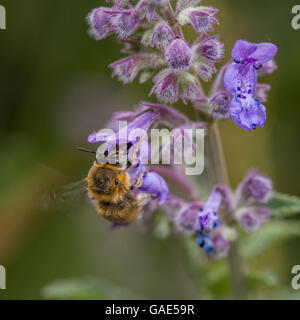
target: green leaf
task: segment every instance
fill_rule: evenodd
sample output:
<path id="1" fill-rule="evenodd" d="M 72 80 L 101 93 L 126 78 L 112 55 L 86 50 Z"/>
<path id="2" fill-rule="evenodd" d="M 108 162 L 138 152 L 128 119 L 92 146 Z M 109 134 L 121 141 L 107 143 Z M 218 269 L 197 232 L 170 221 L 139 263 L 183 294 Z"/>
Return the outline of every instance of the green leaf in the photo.
<path id="1" fill-rule="evenodd" d="M 274 221 L 267 223 L 260 229 L 254 233 L 246 237 L 243 242 L 242 245 L 244 256 L 247 261 L 250 261 L 255 258 L 271 246 L 294 237 L 300 236 L 300 221 L 286 221 L 282 220 L 280 221 Z"/>
<path id="2" fill-rule="evenodd" d="M 74 279 L 67 279 L 57 280 L 45 286 L 42 290 L 42 296 L 47 299 L 54 299 L 61 300 L 59 299 L 76 300 L 99 300 L 122 299 L 137 299 L 139 298 L 126 290 L 122 288 L 115 287 L 109 284 L 103 280 L 88 278 L 80 279 Z"/>
<path id="3" fill-rule="evenodd" d="M 271 217 L 273 219 L 277 219 L 289 217 L 297 214 L 300 213 L 300 198 L 297 197 L 279 193 L 275 193 L 272 199 L 265 205 L 272 210 Z"/>

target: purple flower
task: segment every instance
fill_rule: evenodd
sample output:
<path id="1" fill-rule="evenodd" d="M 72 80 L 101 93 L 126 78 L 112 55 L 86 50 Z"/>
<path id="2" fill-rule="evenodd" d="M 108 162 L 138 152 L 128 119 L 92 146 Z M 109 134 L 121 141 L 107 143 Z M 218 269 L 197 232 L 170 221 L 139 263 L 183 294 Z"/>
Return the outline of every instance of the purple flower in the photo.
<path id="1" fill-rule="evenodd" d="M 113 71 L 112 76 L 118 75 L 120 81 L 124 84 L 131 82 L 133 82 L 139 71 L 145 68 L 150 65 L 154 57 L 153 55 L 149 54 L 136 54 L 138 55 L 133 55 L 123 59 L 117 61 L 109 65 L 109 67 L 113 68 Z"/>
<path id="2" fill-rule="evenodd" d="M 244 200 L 247 204 L 254 200 L 259 203 L 264 203 L 268 202 L 271 198 L 273 194 L 273 188 L 271 179 L 265 176 L 260 174 L 256 169 L 250 171 L 238 188 L 238 196 L 240 200 Z"/>
<path id="3" fill-rule="evenodd" d="M 178 100 L 178 92 L 179 88 L 178 87 L 179 85 L 177 76 L 175 72 L 171 69 L 163 69 L 163 70 L 159 72 L 159 74 L 154 77 L 153 81 L 155 84 L 152 89 L 150 93 L 151 96 L 154 92 L 155 93 L 159 101 L 160 101 L 172 104 Z"/>
<path id="4" fill-rule="evenodd" d="M 214 258 L 216 259 L 220 259 L 228 256 L 229 251 L 230 249 L 230 245 L 228 241 L 225 237 L 224 232 L 218 231 L 212 236 L 213 247 L 213 251 L 212 253 Z"/>
<path id="5" fill-rule="evenodd" d="M 177 38 L 170 44 L 165 53 L 165 56 L 167 61 L 170 66 L 171 67 L 176 70 L 187 70 L 190 68 L 192 52 L 190 45 L 185 41 L 183 39 Z"/>
<path id="6" fill-rule="evenodd" d="M 190 73 L 186 72 L 182 74 L 181 74 L 179 78 L 180 78 L 180 95 L 184 103 L 186 104 L 188 100 L 192 101 L 193 102 L 206 102 L 207 98 L 205 97 L 203 92 L 202 89 L 197 82 L 197 79 Z"/>
<path id="7" fill-rule="evenodd" d="M 195 70 L 202 80 L 207 82 L 208 81 L 212 79 L 213 74 L 217 72 L 217 70 L 213 64 L 207 63 L 200 61 L 195 61 L 193 65 L 195 69 Z"/>
<path id="8" fill-rule="evenodd" d="M 102 39 L 111 34 L 113 30 L 110 21 L 112 14 L 112 10 L 108 8 L 107 8 L 102 7 L 95 9 L 90 12 L 87 17 L 87 21 L 90 27 L 89 32 L 91 36 L 98 40 Z"/>
<path id="9" fill-rule="evenodd" d="M 193 47 L 193 54 L 200 58 L 204 59 L 208 62 L 212 62 L 212 63 L 220 61 L 220 59 L 224 57 L 224 44 L 218 40 L 219 36 L 217 34 L 216 36 L 208 37 L 207 36 L 199 42 L 199 41 L 194 44 Z"/>
<path id="10" fill-rule="evenodd" d="M 200 213 L 199 218 L 200 228 L 202 232 L 204 232 L 202 231 L 208 232 L 218 227 L 220 223 L 219 216 L 218 218 L 217 212 L 222 202 L 223 196 L 222 192 L 221 192 L 216 188 L 215 188 L 210 195 L 205 204 L 202 212 Z"/>
<path id="11" fill-rule="evenodd" d="M 256 126 L 264 126 L 266 118 L 265 108 L 255 96 L 256 91 L 257 79 L 257 70 L 274 57 L 277 51 L 277 47 L 273 44 L 269 43 L 264 43 L 256 44 L 240 40 L 236 42 L 232 51 L 232 55 L 234 62 L 226 71 L 224 77 L 224 86 L 227 91 L 234 96 L 231 103 L 230 114 L 233 121 L 245 130 L 249 131 L 256 128 Z"/>
<path id="12" fill-rule="evenodd" d="M 215 15 L 218 11 L 217 9 L 210 7 L 197 7 L 199 8 L 188 7 L 180 12 L 178 16 L 179 23 L 183 25 L 186 24 L 191 24 L 196 31 L 200 34 L 205 34 L 208 32 L 213 32 L 214 30 L 212 24 L 219 24 L 219 22 L 215 16 Z"/>
<path id="13" fill-rule="evenodd" d="M 213 118 L 215 118 L 219 120 L 225 120 L 229 118 L 230 116 L 229 112 L 230 104 L 230 96 L 227 92 L 223 91 L 219 91 L 210 99 L 209 103 L 211 104 L 212 108 L 211 114 Z"/>
<path id="14" fill-rule="evenodd" d="M 160 175 L 155 172 L 148 172 L 143 178 L 143 182 L 142 186 L 137 190 L 142 191 L 152 195 L 155 199 L 158 199 L 158 204 L 161 205 L 165 203 L 170 197 L 170 195 L 167 183 L 165 181 Z"/>
<path id="15" fill-rule="evenodd" d="M 164 22 L 157 23 L 154 29 L 153 32 L 151 39 L 151 46 L 154 47 L 154 46 L 161 50 L 165 50 L 175 38 L 175 36 L 171 28 L 168 24 Z"/>
<path id="16" fill-rule="evenodd" d="M 112 17 L 110 21 L 115 33 L 121 37 L 122 38 L 126 38 L 130 36 L 136 29 L 138 26 L 140 21 L 139 18 L 139 13 L 137 10 L 131 9 L 129 10 L 112 10 Z"/>
<path id="17" fill-rule="evenodd" d="M 270 209 L 261 207 L 257 207 L 253 208 L 245 208 L 239 209 L 236 213 L 236 218 L 244 230 L 244 231 L 249 232 L 253 232 L 261 227 L 261 224 L 266 221 L 267 221 L 270 214 Z"/>
<path id="18" fill-rule="evenodd" d="M 175 222 L 177 229 L 177 231 L 185 233 L 192 233 L 195 231 L 200 229 L 199 220 L 199 215 L 203 208 L 203 204 L 200 202 L 192 202 L 190 203 L 189 203 L 185 206 L 178 212 L 178 216 Z"/>

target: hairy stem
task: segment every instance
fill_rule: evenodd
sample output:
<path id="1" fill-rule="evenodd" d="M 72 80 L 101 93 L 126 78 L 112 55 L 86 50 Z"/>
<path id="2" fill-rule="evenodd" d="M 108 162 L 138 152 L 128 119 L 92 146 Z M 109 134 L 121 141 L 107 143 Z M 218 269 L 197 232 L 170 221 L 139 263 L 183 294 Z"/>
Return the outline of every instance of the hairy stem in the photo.
<path id="1" fill-rule="evenodd" d="M 212 163 L 214 178 L 215 183 L 220 184 L 224 184 L 229 186 L 229 181 L 226 164 L 225 160 L 220 136 L 218 127 L 217 122 L 214 122 L 209 130 L 207 138 L 209 156 Z M 231 247 L 229 257 L 228 259 L 229 263 L 230 274 L 231 280 L 232 292 L 235 299 L 242 299 L 246 298 L 245 283 L 242 260 L 239 249 L 239 240 L 237 239 L 231 243 Z"/>

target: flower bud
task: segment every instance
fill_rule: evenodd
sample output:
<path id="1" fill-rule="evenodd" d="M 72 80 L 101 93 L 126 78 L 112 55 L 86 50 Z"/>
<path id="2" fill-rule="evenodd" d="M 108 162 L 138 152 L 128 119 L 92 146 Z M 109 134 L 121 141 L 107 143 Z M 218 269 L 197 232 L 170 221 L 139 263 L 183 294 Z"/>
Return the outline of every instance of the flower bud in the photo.
<path id="1" fill-rule="evenodd" d="M 191 58 L 191 48 L 189 44 L 185 41 L 182 39 L 178 38 L 173 41 L 167 49 L 165 55 L 167 61 L 172 68 L 176 70 L 187 70 L 190 68 Z"/>
<path id="2" fill-rule="evenodd" d="M 244 231 L 249 232 L 253 232 L 261 227 L 261 224 L 267 220 L 270 214 L 270 209 L 266 208 L 258 207 L 254 208 L 243 208 L 239 209 L 236 213 L 236 218 L 239 223 L 244 230 Z"/>
<path id="3" fill-rule="evenodd" d="M 138 26 L 139 22 L 139 16 L 138 11 L 137 11 L 133 9 L 129 10 L 125 10 L 111 11 L 113 12 L 113 16 L 111 19 L 111 24 L 114 29 L 114 33 L 115 31 L 121 38 L 125 38 L 129 36 L 135 31 Z"/>
<path id="4" fill-rule="evenodd" d="M 157 75 L 155 76 L 153 80 L 155 84 L 152 89 L 150 93 L 151 96 L 154 92 L 155 93 L 159 101 L 165 102 L 170 104 L 175 103 L 178 99 L 178 81 L 177 76 L 172 69 L 164 69 Z"/>
<path id="5" fill-rule="evenodd" d="M 231 102 L 230 96 L 227 92 L 223 91 L 220 91 L 213 96 L 209 102 L 211 105 L 212 109 L 211 113 L 212 117 L 217 119 L 220 120 L 225 120 L 229 118 L 230 116 L 229 110 L 230 106 L 230 100 Z"/>
<path id="6" fill-rule="evenodd" d="M 175 36 L 171 28 L 168 24 L 164 22 L 159 22 L 155 27 L 152 35 L 151 42 L 151 46 L 154 47 L 154 46 L 161 50 L 165 50 L 175 38 Z"/>
<path id="7" fill-rule="evenodd" d="M 198 59 L 196 58 L 204 59 L 208 62 L 212 62 L 212 63 L 220 61 L 220 59 L 224 57 L 224 44 L 218 40 L 218 36 L 214 36 L 212 37 L 208 37 L 204 38 L 201 42 L 196 43 L 193 47 L 193 55 L 194 55 L 193 59 Z"/>
<path id="8" fill-rule="evenodd" d="M 87 21 L 90 27 L 89 32 L 91 36 L 98 40 L 105 38 L 107 36 L 112 33 L 111 23 L 110 22 L 112 15 L 112 10 L 109 8 L 100 7 L 100 8 L 95 9 L 90 12 L 87 17 Z"/>
<path id="9" fill-rule="evenodd" d="M 254 200 L 259 203 L 264 203 L 268 202 L 271 198 L 273 193 L 272 180 L 267 177 L 262 175 L 256 170 L 251 170 L 247 176 L 241 184 L 238 189 L 238 196 L 242 198 L 247 204 Z"/>

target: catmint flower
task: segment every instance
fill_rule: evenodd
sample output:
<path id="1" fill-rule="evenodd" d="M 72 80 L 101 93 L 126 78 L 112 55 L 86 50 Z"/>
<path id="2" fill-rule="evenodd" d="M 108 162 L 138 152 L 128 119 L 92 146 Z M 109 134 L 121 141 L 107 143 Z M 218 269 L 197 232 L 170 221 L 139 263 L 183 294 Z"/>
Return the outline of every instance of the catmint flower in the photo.
<path id="1" fill-rule="evenodd" d="M 204 249 L 208 253 L 213 251 L 213 240 L 208 236 L 201 233 L 199 233 L 196 240 L 200 248 Z"/>
<path id="2" fill-rule="evenodd" d="M 202 89 L 197 82 L 197 79 L 192 74 L 188 72 L 184 72 L 184 73 L 180 75 L 180 95 L 182 99 L 185 104 L 186 104 L 188 99 L 193 102 L 202 102 L 207 101 L 206 97 L 205 97 L 203 92 Z"/>
<path id="3" fill-rule="evenodd" d="M 113 70 L 112 76 L 116 75 L 120 78 L 118 79 L 124 83 L 122 84 L 133 82 L 139 71 L 148 67 L 152 62 L 154 58 L 155 57 L 151 54 L 137 54 L 117 61 L 109 65 Z"/>
<path id="4" fill-rule="evenodd" d="M 220 230 L 216 231 L 212 237 L 213 249 L 212 254 L 215 259 L 220 259 L 228 256 L 229 251 L 230 249 L 230 245 L 228 241 L 225 236 L 225 232 L 219 231 Z"/>
<path id="5" fill-rule="evenodd" d="M 203 7 L 189 7 L 181 11 L 178 15 L 178 20 L 181 25 L 190 24 L 191 24 L 196 31 L 200 34 L 205 34 L 208 32 L 213 32 L 214 30 L 212 24 L 219 24 L 219 22 L 215 16 L 215 14 L 219 11 L 216 9 L 211 7 L 207 7 L 201 6 Z"/>
<path id="6" fill-rule="evenodd" d="M 199 220 L 199 215 L 200 213 L 203 209 L 203 204 L 200 202 L 191 202 L 182 208 L 178 213 L 177 219 L 175 220 L 175 224 L 178 232 L 188 233 L 192 233 L 200 229 Z"/>
<path id="7" fill-rule="evenodd" d="M 218 40 L 219 36 L 217 35 L 215 36 L 209 37 L 205 36 L 202 40 L 198 41 L 197 40 L 193 46 L 193 56 L 196 56 L 196 60 L 200 58 L 206 60 L 206 62 L 209 62 L 214 63 L 220 61 L 220 59 L 224 57 L 224 44 Z"/>
<path id="8" fill-rule="evenodd" d="M 273 194 L 273 188 L 271 179 L 266 176 L 262 175 L 255 169 L 250 171 L 238 188 L 239 197 L 247 203 L 249 203 L 254 200 L 259 203 L 264 203 L 268 202 L 271 198 Z"/>
<path id="9" fill-rule="evenodd" d="M 122 38 L 126 38 L 133 34 L 136 29 L 138 26 L 140 21 L 139 18 L 139 14 L 138 10 L 132 9 L 128 10 L 112 10 L 112 16 L 110 20 L 111 25 L 117 35 Z"/>
<path id="10" fill-rule="evenodd" d="M 218 92 L 211 98 L 209 102 L 212 108 L 211 115 L 212 117 L 217 119 L 220 120 L 225 120 L 229 118 L 230 116 L 229 111 L 231 99 L 230 95 L 226 92 L 225 91 L 221 91 L 219 92 Z"/>
<path id="11" fill-rule="evenodd" d="M 95 9 L 90 12 L 87 17 L 87 21 L 90 27 L 89 32 L 89 34 L 97 40 L 103 39 L 112 33 L 113 29 L 111 25 L 112 10 L 108 8 L 101 7 L 96 9 Z"/>
<path id="12" fill-rule="evenodd" d="M 143 178 L 143 183 L 141 187 L 138 190 L 151 194 L 154 199 L 158 199 L 158 204 L 161 205 L 165 203 L 170 197 L 170 195 L 167 183 L 165 181 L 160 175 L 155 172 L 148 172 Z"/>
<path id="13" fill-rule="evenodd" d="M 231 103 L 230 112 L 232 120 L 242 128 L 248 131 L 256 128 L 256 126 L 264 126 L 266 118 L 265 108 L 255 96 L 256 91 L 257 79 L 257 70 L 274 57 L 277 51 L 277 47 L 271 43 L 263 43 L 257 44 L 251 43 L 241 40 L 236 42 L 232 51 L 232 55 L 234 62 L 226 71 L 224 77 L 224 86 L 227 91 L 234 96 Z"/>
<path id="14" fill-rule="evenodd" d="M 178 99 L 179 82 L 176 73 L 171 69 L 163 69 L 163 70 L 159 72 L 159 74 L 154 77 L 153 81 L 155 84 L 152 89 L 149 95 L 151 95 L 155 93 L 159 101 L 160 101 L 172 104 L 176 102 Z"/>
<path id="15" fill-rule="evenodd" d="M 173 33 L 172 29 L 167 23 L 163 22 L 159 22 L 155 27 L 152 34 L 151 41 L 151 46 L 154 47 L 154 46 L 161 50 L 165 50 L 175 38 L 174 31 Z"/>
<path id="16" fill-rule="evenodd" d="M 221 193 L 216 187 L 210 195 L 205 204 L 202 212 L 200 213 L 199 218 L 200 227 L 201 231 L 209 232 L 210 231 L 218 227 L 220 223 L 219 216 L 218 218 L 217 212 L 221 204 L 223 197 L 222 193 Z"/>
<path id="17" fill-rule="evenodd" d="M 207 63 L 200 61 L 195 61 L 193 65 L 196 72 L 202 80 L 207 82 L 207 81 L 211 80 L 212 77 L 214 73 L 218 72 L 217 71 L 216 67 L 212 64 Z"/>
<path id="18" fill-rule="evenodd" d="M 249 232 L 253 232 L 261 227 L 261 224 L 266 221 L 267 221 L 270 214 L 270 209 L 261 207 L 258 207 L 254 208 L 243 208 L 239 209 L 236 213 L 236 218 L 244 230 L 244 231 Z"/>
<path id="19" fill-rule="evenodd" d="M 190 67 L 191 62 L 192 52 L 190 45 L 184 40 L 179 38 L 177 38 L 170 44 L 165 53 L 165 56 L 168 63 L 173 69 L 182 71 L 183 70 L 188 70 Z"/>

